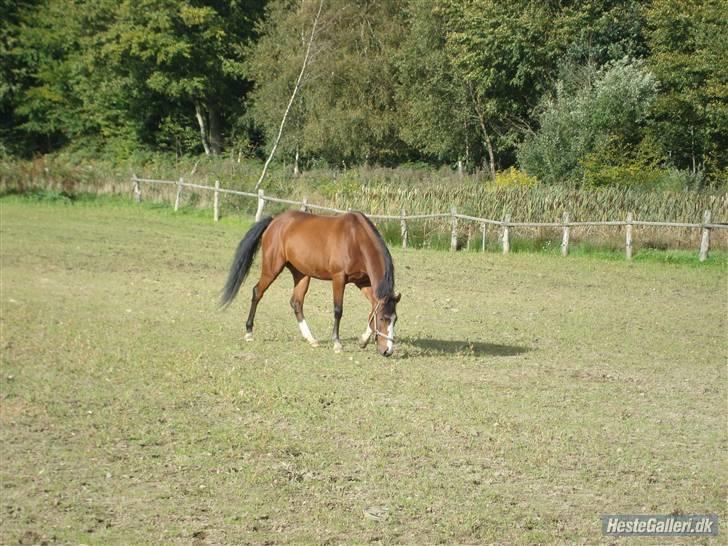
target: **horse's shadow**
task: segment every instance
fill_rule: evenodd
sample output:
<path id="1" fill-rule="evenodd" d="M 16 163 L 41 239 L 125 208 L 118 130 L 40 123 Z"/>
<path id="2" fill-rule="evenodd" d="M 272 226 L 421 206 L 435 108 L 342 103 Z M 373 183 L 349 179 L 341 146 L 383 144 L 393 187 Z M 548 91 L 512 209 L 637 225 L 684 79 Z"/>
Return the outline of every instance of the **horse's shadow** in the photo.
<path id="1" fill-rule="evenodd" d="M 400 340 L 404 343 L 422 350 L 423 352 L 433 354 L 453 354 L 469 356 L 516 356 L 528 352 L 531 348 L 523 346 L 506 345 L 475 341 L 461 340 L 446 340 L 427 338 L 422 339 L 416 338 L 408 338 Z"/>

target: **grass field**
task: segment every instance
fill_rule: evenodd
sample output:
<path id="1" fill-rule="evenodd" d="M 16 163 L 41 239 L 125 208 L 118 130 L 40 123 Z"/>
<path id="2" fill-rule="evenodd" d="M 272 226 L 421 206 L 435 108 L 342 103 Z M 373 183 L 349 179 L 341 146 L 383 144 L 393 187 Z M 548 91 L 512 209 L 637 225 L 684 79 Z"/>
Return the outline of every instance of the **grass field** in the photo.
<path id="1" fill-rule="evenodd" d="M 217 225 L 196 216 L 122 205 L 32 204 L 7 199 L 0 202 L 1 223 L 0 543 L 140 544 L 411 543 L 628 543 L 602 537 L 599 516 L 612 513 L 717 513 L 725 528 L 728 487 L 726 347 L 728 298 L 726 264 L 668 264 L 533 254 L 487 254 L 392 250 L 401 294 L 395 356 L 387 360 L 354 344 L 365 325 L 367 308 L 357 291 L 347 288 L 342 329 L 345 353 L 334 354 L 328 341 L 332 318 L 329 284 L 314 281 L 306 303 L 307 320 L 323 345 L 313 350 L 301 338 L 288 303 L 292 283 L 286 274 L 275 283 L 259 307 L 253 344 L 242 341 L 250 280 L 232 308 L 223 313 L 215 307 L 235 247 L 248 223 L 230 218 Z M 719 539 L 666 539 L 670 544 L 721 543 Z M 656 544 L 655 539 L 629 539 L 629 544 Z"/>

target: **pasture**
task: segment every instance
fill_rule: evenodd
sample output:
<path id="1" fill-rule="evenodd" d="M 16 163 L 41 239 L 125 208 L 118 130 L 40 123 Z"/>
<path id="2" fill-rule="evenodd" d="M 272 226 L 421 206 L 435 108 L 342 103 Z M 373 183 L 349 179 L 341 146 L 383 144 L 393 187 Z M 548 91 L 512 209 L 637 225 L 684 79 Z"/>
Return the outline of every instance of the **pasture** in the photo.
<path id="1" fill-rule="evenodd" d="M 306 301 L 306 317 L 322 347 L 314 349 L 302 340 L 288 302 L 293 282 L 285 271 L 258 306 L 254 343 L 243 342 L 244 320 L 259 258 L 237 301 L 224 313 L 215 307 L 234 249 L 249 223 L 229 218 L 217 225 L 197 217 L 149 207 L 41 204 L 2 200 L 1 224 L 0 543 L 141 544 L 414 543 L 603 543 L 599 515 L 615 513 L 718 513 L 725 533 L 728 474 L 726 412 L 727 275 L 725 265 L 686 265 L 531 254 L 496 255 L 392 248 L 398 290 L 402 292 L 395 355 L 388 360 L 355 345 L 369 309 L 356 288 L 347 288 L 341 329 L 345 352 L 334 355 L 329 339 L 332 317 L 330 284 L 314 281 Z M 670 544 L 718 543 L 719 539 L 670 539 Z"/>

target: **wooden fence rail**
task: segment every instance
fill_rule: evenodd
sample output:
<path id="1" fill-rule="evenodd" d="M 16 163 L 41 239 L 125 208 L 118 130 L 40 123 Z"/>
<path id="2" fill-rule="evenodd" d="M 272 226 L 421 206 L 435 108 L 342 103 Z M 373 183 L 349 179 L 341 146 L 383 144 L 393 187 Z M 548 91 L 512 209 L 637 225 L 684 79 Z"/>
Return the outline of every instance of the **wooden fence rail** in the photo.
<path id="1" fill-rule="evenodd" d="M 625 253 L 627 260 L 633 257 L 633 226 L 642 226 L 701 229 L 701 238 L 699 252 L 699 260 L 704 261 L 709 257 L 710 233 L 712 229 L 728 229 L 728 223 L 711 223 L 711 211 L 705 210 L 701 223 L 646 221 L 632 219 L 634 214 L 628 213 L 625 220 L 598 221 L 571 221 L 568 212 L 564 214 L 561 222 L 516 222 L 511 220 L 511 214 L 506 214 L 502 220 L 489 219 L 458 213 L 453 205 L 449 213 L 438 213 L 406 215 L 404 208 L 399 215 L 367 214 L 372 220 L 399 221 L 402 247 L 407 249 L 409 232 L 407 220 L 441 219 L 449 218 L 451 227 L 450 246 L 452 251 L 458 250 L 458 219 L 480 224 L 482 236 L 482 250 L 485 251 L 488 226 L 493 225 L 501 229 L 501 246 L 503 254 L 508 254 L 510 250 L 511 228 L 557 228 L 562 230 L 561 256 L 568 256 L 570 240 L 570 227 L 609 226 L 625 227 Z M 182 177 L 178 181 L 143 178 L 132 175 L 132 191 L 136 202 L 141 202 L 142 196 L 141 183 L 177 186 L 174 208 L 176 212 L 179 207 L 183 188 L 201 189 L 214 192 L 213 201 L 213 218 L 216 223 L 220 216 L 220 201 L 222 193 L 257 199 L 256 222 L 262 218 L 266 202 L 284 204 L 298 207 L 303 211 L 318 211 L 342 214 L 349 211 L 336 208 L 308 203 L 307 197 L 300 201 L 264 195 L 264 190 L 260 189 L 257 193 L 221 188 L 218 179 L 213 186 L 185 182 Z M 467 247 L 470 246 L 470 230 Z"/>

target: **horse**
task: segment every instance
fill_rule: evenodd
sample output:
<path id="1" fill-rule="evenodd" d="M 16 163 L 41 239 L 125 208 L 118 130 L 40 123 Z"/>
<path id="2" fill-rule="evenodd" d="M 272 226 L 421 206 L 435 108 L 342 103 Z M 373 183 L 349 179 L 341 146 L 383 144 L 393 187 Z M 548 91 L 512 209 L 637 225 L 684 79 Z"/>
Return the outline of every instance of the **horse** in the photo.
<path id="1" fill-rule="evenodd" d="M 275 217 L 266 217 L 255 223 L 244 236 L 238 245 L 219 304 L 224 308 L 233 301 L 246 277 L 259 247 L 262 242 L 262 264 L 260 278 L 252 290 L 251 304 L 246 324 L 245 341 L 252 341 L 254 321 L 257 307 L 265 292 L 286 267 L 292 275 L 294 287 L 290 302 L 302 336 L 313 348 L 319 345 L 307 325 L 303 311 L 303 304 L 311 278 L 332 281 L 334 319 L 332 335 L 334 352 L 343 351 L 338 328 L 343 314 L 343 297 L 346 284 L 355 284 L 371 304 L 366 329 L 359 339 L 359 346 L 364 349 L 374 334 L 379 354 L 389 358 L 394 351 L 394 326 L 397 319 L 396 307 L 402 295 L 394 292 L 394 267 L 391 255 L 382 237 L 370 219 L 360 212 L 351 212 L 338 216 L 323 216 L 297 211 L 289 211 Z"/>

